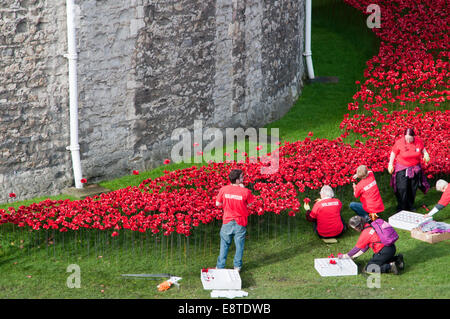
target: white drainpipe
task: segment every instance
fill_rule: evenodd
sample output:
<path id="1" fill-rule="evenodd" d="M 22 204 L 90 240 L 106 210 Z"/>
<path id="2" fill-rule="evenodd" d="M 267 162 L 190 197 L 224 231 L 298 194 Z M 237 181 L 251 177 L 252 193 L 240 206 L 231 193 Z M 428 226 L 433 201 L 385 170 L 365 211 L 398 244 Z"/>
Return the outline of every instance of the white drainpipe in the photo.
<path id="1" fill-rule="evenodd" d="M 76 188 L 83 188 L 83 184 L 81 183 L 82 175 L 80 156 L 80 149 L 78 139 L 78 101 L 77 78 L 77 54 L 76 43 L 75 20 L 75 13 L 74 0 L 66 0 L 67 24 L 68 54 L 65 56 L 68 58 L 69 70 L 69 83 L 70 105 L 70 145 L 66 149 L 71 151 L 75 185 Z"/>
<path id="2" fill-rule="evenodd" d="M 306 18 L 305 25 L 305 51 L 303 54 L 306 58 L 307 69 L 308 73 L 309 79 L 313 79 L 315 78 L 314 73 L 312 60 L 311 43 L 311 20 L 312 4 L 312 0 L 306 0 Z"/>

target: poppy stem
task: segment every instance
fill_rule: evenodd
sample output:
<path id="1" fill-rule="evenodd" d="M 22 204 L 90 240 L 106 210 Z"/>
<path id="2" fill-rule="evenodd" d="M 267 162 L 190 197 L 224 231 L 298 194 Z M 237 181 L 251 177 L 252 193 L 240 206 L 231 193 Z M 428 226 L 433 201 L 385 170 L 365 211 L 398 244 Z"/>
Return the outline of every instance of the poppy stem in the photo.
<path id="1" fill-rule="evenodd" d="M 91 239 L 90 237 L 91 233 L 87 231 L 86 233 L 87 247 L 87 258 L 89 258 L 90 254 L 90 243 Z"/>
<path id="2" fill-rule="evenodd" d="M 291 242 L 290 229 L 290 221 L 289 214 L 287 219 L 288 235 L 288 241 Z M 295 214 L 293 217 L 295 218 Z"/>
<path id="3" fill-rule="evenodd" d="M 163 236 L 161 232 L 160 231 L 157 235 L 158 239 L 159 249 L 159 258 L 162 263 L 163 259 L 163 255 L 164 256 L 163 252 L 164 244 L 164 240 Z"/>
<path id="4" fill-rule="evenodd" d="M 134 231 L 131 230 L 131 238 L 132 250 L 133 258 L 135 253 L 134 240 Z"/>
<path id="5" fill-rule="evenodd" d="M 214 219 L 212 223 L 209 224 L 211 224 L 210 229 L 210 234 L 209 238 L 210 244 L 210 256 L 212 256 L 212 234 L 214 227 L 215 223 L 214 225 Z"/>
<path id="6" fill-rule="evenodd" d="M 204 244 L 203 257 L 207 256 L 206 255 L 206 248 L 207 240 L 206 236 L 207 238 L 207 233 L 205 229 L 204 232 Z"/>
<path id="7" fill-rule="evenodd" d="M 188 250 L 189 242 L 189 236 L 188 236 L 184 238 L 184 264 L 186 267 L 187 259 Z"/>
<path id="8" fill-rule="evenodd" d="M 167 254 L 166 252 L 166 268 L 168 268 L 169 256 L 168 252 Z M 169 238 L 167 238 L 166 241 L 167 241 L 166 245 L 166 249 L 168 250 L 169 240 Z"/>

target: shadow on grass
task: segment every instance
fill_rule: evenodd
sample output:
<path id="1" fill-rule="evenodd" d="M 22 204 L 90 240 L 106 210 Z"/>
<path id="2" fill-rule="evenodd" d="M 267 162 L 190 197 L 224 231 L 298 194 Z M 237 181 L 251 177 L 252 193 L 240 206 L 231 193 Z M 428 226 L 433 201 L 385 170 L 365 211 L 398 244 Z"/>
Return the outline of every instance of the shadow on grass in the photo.
<path id="1" fill-rule="evenodd" d="M 413 271 L 414 268 L 420 267 L 420 265 L 425 263 L 429 265 L 432 260 L 445 256 L 448 256 L 449 248 L 448 244 L 444 242 L 433 244 L 418 241 L 417 245 L 413 247 L 408 247 L 408 249 L 402 250 L 397 249 L 397 253 L 401 253 L 404 255 L 405 267 L 404 272 Z"/>
<path id="2" fill-rule="evenodd" d="M 299 254 L 308 252 L 312 250 L 320 244 L 319 240 L 312 240 L 312 241 L 300 244 L 291 244 L 291 246 L 281 250 L 277 250 L 273 252 L 259 255 L 257 258 L 252 258 L 252 260 L 245 264 L 245 270 L 254 270 L 258 268 L 264 267 L 271 264 L 278 263 L 285 261 L 294 257 Z"/>

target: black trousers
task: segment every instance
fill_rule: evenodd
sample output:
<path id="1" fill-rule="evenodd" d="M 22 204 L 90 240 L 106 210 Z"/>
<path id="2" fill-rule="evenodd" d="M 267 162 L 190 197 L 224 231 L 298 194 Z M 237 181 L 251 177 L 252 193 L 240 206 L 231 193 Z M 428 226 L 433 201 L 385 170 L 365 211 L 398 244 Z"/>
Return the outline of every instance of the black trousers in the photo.
<path id="1" fill-rule="evenodd" d="M 395 244 L 391 246 L 386 246 L 379 252 L 373 255 L 372 259 L 369 261 L 365 268 L 367 272 L 376 272 L 375 268 L 373 267 L 368 267 L 371 265 L 375 265 L 379 266 L 381 273 L 385 273 L 389 272 L 391 268 L 390 263 L 394 261 L 396 261 L 397 257 L 395 256 L 396 250 Z"/>
<path id="2" fill-rule="evenodd" d="M 397 212 L 403 210 L 412 211 L 414 208 L 414 204 L 417 188 L 418 190 L 419 182 L 421 177 L 421 173 L 415 174 L 413 178 L 406 177 L 406 170 L 403 170 L 396 173 L 396 186 L 397 190 L 395 194 L 397 198 L 398 205 L 397 206 Z"/>

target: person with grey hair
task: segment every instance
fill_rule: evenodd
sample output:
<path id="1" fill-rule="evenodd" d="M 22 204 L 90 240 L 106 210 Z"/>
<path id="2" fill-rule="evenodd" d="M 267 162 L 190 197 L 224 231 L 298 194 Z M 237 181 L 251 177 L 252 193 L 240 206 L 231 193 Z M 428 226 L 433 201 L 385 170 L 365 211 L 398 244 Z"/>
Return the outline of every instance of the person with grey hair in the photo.
<path id="1" fill-rule="evenodd" d="M 307 220 L 313 223 L 313 228 L 314 230 L 320 238 L 334 238 L 343 234 L 346 229 L 346 227 L 341 215 L 342 204 L 340 200 L 335 198 L 333 189 L 330 186 L 326 185 L 321 188 L 320 195 L 320 199 L 316 201 L 311 212 L 309 205 L 305 203 L 306 217 Z"/>
<path id="2" fill-rule="evenodd" d="M 425 214 L 425 217 L 430 217 L 432 216 L 441 210 L 449 204 L 450 200 L 450 187 L 448 187 L 448 182 L 442 179 L 441 179 L 436 182 L 436 190 L 443 193 L 440 200 L 428 214 Z"/>
<path id="3" fill-rule="evenodd" d="M 354 259 L 360 256 L 370 248 L 373 250 L 374 254 L 372 258 L 365 267 L 365 272 L 374 272 L 374 270 L 378 269 L 380 273 L 393 273 L 398 276 L 400 270 L 404 269 L 404 262 L 402 254 L 395 255 L 396 251 L 396 247 L 395 244 L 388 246 L 383 245 L 380 238 L 375 230 L 367 221 L 363 216 L 352 216 L 349 221 L 349 227 L 361 233 L 355 246 L 347 253 L 338 257 L 341 258 L 350 258 Z"/>

